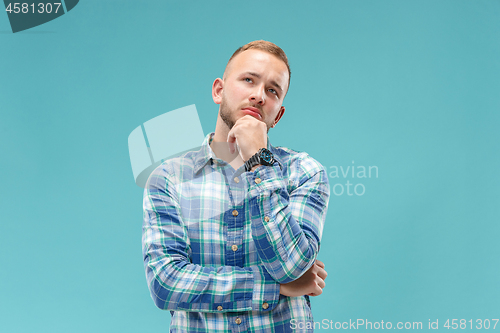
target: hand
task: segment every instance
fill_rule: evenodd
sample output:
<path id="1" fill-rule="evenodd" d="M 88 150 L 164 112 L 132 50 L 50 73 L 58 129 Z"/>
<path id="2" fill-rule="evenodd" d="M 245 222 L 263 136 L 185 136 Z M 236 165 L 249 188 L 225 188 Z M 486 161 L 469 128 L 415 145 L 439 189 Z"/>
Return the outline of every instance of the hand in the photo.
<path id="1" fill-rule="evenodd" d="M 326 279 L 327 273 L 324 269 L 325 266 L 323 262 L 316 260 L 313 266 L 305 273 L 299 278 L 289 283 L 280 285 L 280 294 L 287 296 L 303 296 L 301 295 L 317 296 L 321 294 L 325 284 L 324 280 Z"/>
<path id="2" fill-rule="evenodd" d="M 231 154 L 236 151 L 235 145 L 238 145 L 239 149 L 239 153 L 244 162 L 246 161 L 251 157 L 258 152 L 260 148 L 267 148 L 267 127 L 265 123 L 249 115 L 245 115 L 236 121 L 234 125 L 228 134 L 227 142 L 229 143 L 229 147 Z"/>

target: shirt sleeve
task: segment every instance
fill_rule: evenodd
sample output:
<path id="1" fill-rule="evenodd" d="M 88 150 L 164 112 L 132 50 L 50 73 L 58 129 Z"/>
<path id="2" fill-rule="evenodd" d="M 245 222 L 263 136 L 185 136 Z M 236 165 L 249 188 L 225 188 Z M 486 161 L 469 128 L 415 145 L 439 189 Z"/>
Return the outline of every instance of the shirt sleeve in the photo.
<path id="1" fill-rule="evenodd" d="M 317 256 L 330 195 L 327 174 L 323 166 L 303 152 L 291 163 L 285 176 L 280 166 L 260 166 L 253 172 L 243 173 L 248 191 L 252 224 L 252 235 L 262 263 L 274 279 L 281 283 L 288 283 L 298 278 L 312 266 Z"/>
<path id="2" fill-rule="evenodd" d="M 166 174 L 155 171 L 149 180 L 144 193 L 143 209 L 144 215 L 142 241 L 144 263 L 149 290 L 156 305 L 159 309 L 204 312 L 228 312 L 257 310 L 262 311 L 271 311 L 279 302 L 279 285 L 266 270 L 263 265 L 259 265 L 247 267 L 223 266 L 218 267 L 212 266 L 207 267 L 191 263 L 188 252 L 190 242 L 185 224 L 183 222 L 180 208 L 175 189 L 175 184 Z"/>

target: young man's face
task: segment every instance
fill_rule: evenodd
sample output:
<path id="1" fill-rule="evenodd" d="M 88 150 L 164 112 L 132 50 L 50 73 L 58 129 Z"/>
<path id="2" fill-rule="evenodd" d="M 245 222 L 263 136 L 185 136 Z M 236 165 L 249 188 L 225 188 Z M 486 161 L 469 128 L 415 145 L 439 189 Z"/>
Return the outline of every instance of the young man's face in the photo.
<path id="1" fill-rule="evenodd" d="M 238 119 L 246 115 L 250 115 L 266 123 L 268 130 L 276 124 L 283 114 L 285 109 L 282 105 L 283 100 L 288 88 L 289 75 L 286 64 L 274 55 L 264 51 L 253 49 L 249 49 L 239 54 L 233 58 L 226 69 L 224 80 L 217 79 L 214 83 L 213 90 L 214 102 L 221 105 L 220 110 L 220 116 L 230 130 Z"/>

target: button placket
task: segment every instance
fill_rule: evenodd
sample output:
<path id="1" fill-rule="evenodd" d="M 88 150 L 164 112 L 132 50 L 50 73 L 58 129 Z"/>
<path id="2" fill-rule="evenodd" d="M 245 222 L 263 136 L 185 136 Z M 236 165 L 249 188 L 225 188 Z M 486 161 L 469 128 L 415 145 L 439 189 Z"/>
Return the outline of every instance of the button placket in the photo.
<path id="1" fill-rule="evenodd" d="M 238 172 L 238 171 L 232 169 L 230 165 L 222 169 L 226 184 L 226 189 L 230 200 L 228 213 L 230 213 L 233 217 L 229 219 L 226 250 L 226 257 L 228 265 L 242 265 L 243 255 L 242 251 L 238 251 L 243 241 L 244 234 L 242 218 L 245 216 L 244 203 L 246 192 L 243 185 L 243 180 Z"/>

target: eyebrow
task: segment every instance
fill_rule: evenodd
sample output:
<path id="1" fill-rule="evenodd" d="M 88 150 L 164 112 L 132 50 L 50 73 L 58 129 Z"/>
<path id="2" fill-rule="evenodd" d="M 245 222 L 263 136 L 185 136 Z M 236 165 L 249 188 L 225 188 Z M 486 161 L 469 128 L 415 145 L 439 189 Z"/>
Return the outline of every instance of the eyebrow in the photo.
<path id="1" fill-rule="evenodd" d="M 271 83 L 271 85 L 275 86 L 277 88 L 282 92 L 283 92 L 283 89 L 276 81 L 272 80 Z M 261 78 L 261 75 L 257 73 L 253 72 L 246 72 L 243 74 L 245 74 L 259 78 Z"/>

